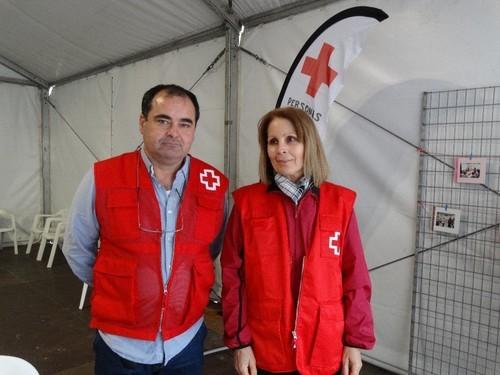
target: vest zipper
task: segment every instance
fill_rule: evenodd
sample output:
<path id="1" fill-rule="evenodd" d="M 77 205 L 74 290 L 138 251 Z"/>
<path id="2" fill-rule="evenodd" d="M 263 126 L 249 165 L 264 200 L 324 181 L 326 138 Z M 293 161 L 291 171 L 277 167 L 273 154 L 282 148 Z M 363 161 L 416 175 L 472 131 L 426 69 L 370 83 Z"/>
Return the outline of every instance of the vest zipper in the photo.
<path id="1" fill-rule="evenodd" d="M 299 303 L 301 294 L 302 284 L 302 279 L 304 267 L 305 260 L 305 256 L 302 260 L 301 276 L 300 278 L 299 291 L 297 299 L 296 312 L 295 318 L 294 327 L 291 333 L 292 333 L 293 343 L 293 349 L 297 349 L 297 343 L 298 339 L 297 330 L 298 317 L 299 309 Z"/>
<path id="2" fill-rule="evenodd" d="M 165 305 L 167 289 L 167 284 L 165 284 L 163 288 L 162 306 L 161 308 L 160 319 L 160 323 L 159 332 L 162 339 L 163 342 L 162 327 L 162 323 L 165 309 Z M 165 364 L 165 358 L 166 356 L 163 344 L 162 347 L 162 364 Z"/>
<path id="3" fill-rule="evenodd" d="M 165 309 L 166 299 L 167 297 L 168 283 L 170 279 L 171 273 L 171 269 L 170 271 L 169 278 L 163 286 L 163 290 L 161 307 L 159 325 L 159 332 L 162 339 L 163 341 L 163 334 L 162 325 Z M 163 345 L 162 346 L 162 364 L 165 364 L 165 356 L 166 358 L 165 351 Z M 173 247 L 172 254 L 172 258 L 171 263 L 173 263 L 174 248 Z"/>
<path id="4" fill-rule="evenodd" d="M 165 284 L 164 283 L 163 292 L 162 303 L 160 319 L 160 326 L 159 330 L 161 334 L 162 331 L 162 326 L 163 318 L 165 310 L 165 306 L 167 297 L 168 289 L 168 285 L 171 279 L 173 270 L 173 266 L 175 254 L 175 235 L 172 239 L 172 255 L 171 262 L 169 266 L 170 270 L 168 278 Z"/>
<path id="5" fill-rule="evenodd" d="M 159 332 L 162 333 L 162 324 L 165 308 L 166 297 L 167 289 L 167 285 L 166 283 L 163 287 L 162 305 L 160 315 L 159 328 Z"/>

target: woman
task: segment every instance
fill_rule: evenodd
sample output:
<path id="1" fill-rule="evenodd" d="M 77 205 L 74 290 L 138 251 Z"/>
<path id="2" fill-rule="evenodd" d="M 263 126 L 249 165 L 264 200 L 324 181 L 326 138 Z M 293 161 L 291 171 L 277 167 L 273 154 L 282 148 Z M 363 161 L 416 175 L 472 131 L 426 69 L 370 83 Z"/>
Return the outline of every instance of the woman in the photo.
<path id="1" fill-rule="evenodd" d="M 355 215 L 353 211 L 355 192 L 327 182 L 328 166 L 315 125 L 307 114 L 299 109 L 289 107 L 272 110 L 260 120 L 258 133 L 260 148 L 259 174 L 261 182 L 234 191 L 234 206 L 228 223 L 221 260 L 223 279 L 223 309 L 226 345 L 234 351 L 235 367 L 239 375 L 269 373 L 286 373 L 308 375 L 331 375 L 341 370 L 343 375 L 357 375 L 361 367 L 360 349 L 371 349 L 375 341 L 370 303 L 371 287 Z"/>

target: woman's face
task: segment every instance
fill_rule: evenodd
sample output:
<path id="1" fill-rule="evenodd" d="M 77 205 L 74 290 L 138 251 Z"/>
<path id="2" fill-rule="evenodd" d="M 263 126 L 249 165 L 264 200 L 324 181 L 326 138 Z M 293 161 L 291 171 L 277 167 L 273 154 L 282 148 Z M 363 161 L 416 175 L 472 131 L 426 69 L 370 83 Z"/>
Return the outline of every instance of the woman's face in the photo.
<path id="1" fill-rule="evenodd" d="M 295 182 L 303 176 L 304 156 L 304 144 L 298 140 L 295 128 L 289 120 L 282 118 L 274 118 L 268 126 L 267 137 L 267 154 L 275 171 L 280 174 Z"/>

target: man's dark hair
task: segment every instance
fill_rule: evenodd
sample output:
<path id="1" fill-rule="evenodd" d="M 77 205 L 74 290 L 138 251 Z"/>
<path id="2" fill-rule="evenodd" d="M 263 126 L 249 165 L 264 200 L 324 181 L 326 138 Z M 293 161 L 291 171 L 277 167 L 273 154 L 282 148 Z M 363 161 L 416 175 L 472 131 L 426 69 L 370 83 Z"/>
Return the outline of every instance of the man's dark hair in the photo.
<path id="1" fill-rule="evenodd" d="M 190 99 L 195 109 L 195 120 L 197 124 L 200 116 L 200 111 L 198 102 L 195 94 L 188 90 L 180 86 L 173 84 L 161 84 L 151 88 L 147 91 L 145 93 L 142 100 L 142 107 L 141 105 L 142 114 L 146 119 L 152 107 L 152 101 L 156 94 L 163 91 L 169 96 L 186 97 Z"/>

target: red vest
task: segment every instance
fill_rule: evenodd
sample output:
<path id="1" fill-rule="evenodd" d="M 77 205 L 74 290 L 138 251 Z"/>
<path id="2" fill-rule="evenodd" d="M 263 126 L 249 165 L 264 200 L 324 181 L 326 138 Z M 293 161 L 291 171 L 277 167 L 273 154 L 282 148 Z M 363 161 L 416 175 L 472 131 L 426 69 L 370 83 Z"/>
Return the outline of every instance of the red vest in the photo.
<path id="1" fill-rule="evenodd" d="M 174 337 L 187 329 L 203 315 L 214 279 L 213 265 L 208 245 L 216 238 L 224 219 L 224 206 L 227 180 L 218 170 L 191 156 L 189 172 L 178 215 L 171 274 L 165 290 L 162 280 L 161 267 L 161 215 L 153 185 L 139 152 L 130 152 L 95 164 L 94 169 L 96 193 L 95 200 L 95 209 L 100 228 L 100 246 L 94 268 L 94 282 L 91 303 L 91 326 L 108 333 L 145 340 L 154 340 L 161 328 L 163 339 Z"/>
<path id="2" fill-rule="evenodd" d="M 258 367 L 273 372 L 286 372 L 298 370 L 302 375 L 330 375 L 339 370 L 342 359 L 344 322 L 342 299 L 343 294 L 341 265 L 344 238 L 355 200 L 355 192 L 331 183 L 323 183 L 320 188 L 319 208 L 310 248 L 306 249 L 297 308 L 294 304 L 291 291 L 290 272 L 291 258 L 289 252 L 286 213 L 279 194 L 269 192 L 265 184 L 254 184 L 238 190 L 234 193 L 234 201 L 241 213 L 244 232 L 244 250 L 248 324 L 252 335 L 252 346 Z"/>

